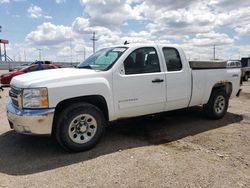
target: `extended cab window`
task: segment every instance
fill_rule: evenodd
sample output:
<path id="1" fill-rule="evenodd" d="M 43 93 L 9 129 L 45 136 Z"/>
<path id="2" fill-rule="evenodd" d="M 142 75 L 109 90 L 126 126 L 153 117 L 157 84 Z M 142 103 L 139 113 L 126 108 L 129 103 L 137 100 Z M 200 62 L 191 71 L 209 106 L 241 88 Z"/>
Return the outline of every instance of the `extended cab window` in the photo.
<path id="1" fill-rule="evenodd" d="M 140 74 L 147 73 L 160 72 L 160 68 L 158 56 L 156 51 L 155 48 L 151 47 L 144 47 L 146 48 L 141 48 L 137 49 L 134 51 L 128 56 L 124 62 L 125 74 Z"/>
<path id="2" fill-rule="evenodd" d="M 180 56 L 178 51 L 174 48 L 163 48 L 163 51 L 166 64 L 168 71 L 178 71 L 182 70 L 182 65 Z"/>

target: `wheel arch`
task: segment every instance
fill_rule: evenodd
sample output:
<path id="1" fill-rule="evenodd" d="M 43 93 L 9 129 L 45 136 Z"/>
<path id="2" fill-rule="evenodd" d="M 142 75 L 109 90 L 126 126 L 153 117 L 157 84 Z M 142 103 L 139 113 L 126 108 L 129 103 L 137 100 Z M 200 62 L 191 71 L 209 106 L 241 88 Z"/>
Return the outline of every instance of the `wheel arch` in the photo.
<path id="1" fill-rule="evenodd" d="M 218 90 L 225 90 L 227 94 L 227 95 L 229 99 L 231 95 L 233 90 L 233 86 L 231 82 L 227 81 L 225 82 L 219 82 L 215 84 L 214 85 L 211 90 L 209 97 L 210 98 L 213 92 L 213 91 Z"/>
<path id="2" fill-rule="evenodd" d="M 104 97 L 100 95 L 91 95 L 89 96 L 76 97 L 72 98 L 66 99 L 58 103 L 55 109 L 55 113 L 54 115 L 52 133 L 54 129 L 54 128 L 59 117 L 61 112 L 66 108 L 71 105 L 76 103 L 80 103 L 83 102 L 91 104 L 99 108 L 103 113 L 106 121 L 108 122 L 109 120 L 109 115 L 108 106 L 106 101 Z"/>

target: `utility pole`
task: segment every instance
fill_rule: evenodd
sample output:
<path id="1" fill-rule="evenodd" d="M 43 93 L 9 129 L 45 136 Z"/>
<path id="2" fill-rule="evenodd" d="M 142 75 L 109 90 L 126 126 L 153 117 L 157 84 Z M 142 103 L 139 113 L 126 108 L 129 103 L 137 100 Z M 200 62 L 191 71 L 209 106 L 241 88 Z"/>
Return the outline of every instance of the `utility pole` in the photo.
<path id="1" fill-rule="evenodd" d="M 216 57 L 216 48 L 214 43 L 213 48 L 213 58 L 215 61 Z"/>
<path id="2" fill-rule="evenodd" d="M 94 41 L 93 42 L 93 55 L 95 52 L 95 42 L 98 40 L 95 35 L 95 32 L 93 32 L 93 36 L 90 40 Z"/>
<path id="3" fill-rule="evenodd" d="M 24 50 L 23 54 L 24 52 L 24 60 L 26 63 L 26 51 Z"/>

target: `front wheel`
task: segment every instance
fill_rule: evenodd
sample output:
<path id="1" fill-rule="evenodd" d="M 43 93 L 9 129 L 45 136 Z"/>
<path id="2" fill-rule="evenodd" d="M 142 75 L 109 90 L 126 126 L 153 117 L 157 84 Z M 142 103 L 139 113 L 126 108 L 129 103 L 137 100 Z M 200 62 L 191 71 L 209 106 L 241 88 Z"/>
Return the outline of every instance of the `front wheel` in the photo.
<path id="1" fill-rule="evenodd" d="M 203 107 L 204 111 L 207 116 L 208 117 L 212 119 L 220 119 L 224 116 L 227 111 L 228 108 L 229 98 L 225 90 L 213 90 L 209 100 L 207 104 L 203 105 Z"/>
<path id="2" fill-rule="evenodd" d="M 95 106 L 91 104 L 85 103 L 77 103 L 79 104 L 74 104 L 65 109 L 61 114 L 54 129 L 54 134 L 59 144 L 65 149 L 69 151 L 77 151 L 75 152 L 84 151 L 93 148 L 97 144 L 101 137 L 104 133 L 105 127 L 106 122 L 103 114 L 101 110 Z"/>

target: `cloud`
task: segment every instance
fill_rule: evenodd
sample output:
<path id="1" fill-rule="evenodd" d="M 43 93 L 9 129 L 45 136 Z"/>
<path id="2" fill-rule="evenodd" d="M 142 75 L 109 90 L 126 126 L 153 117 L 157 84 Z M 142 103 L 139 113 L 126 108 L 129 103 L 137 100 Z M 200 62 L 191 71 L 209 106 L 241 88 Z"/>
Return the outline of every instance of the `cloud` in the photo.
<path id="1" fill-rule="evenodd" d="M 91 43 L 90 39 L 92 36 L 92 35 L 94 31 L 96 35 L 96 37 L 98 40 L 98 44 L 101 44 L 98 46 L 102 47 L 117 44 L 118 40 L 121 45 L 121 32 L 114 30 L 112 30 L 106 27 L 100 26 L 92 26 L 91 27 L 90 22 L 88 19 L 80 17 L 77 17 L 72 24 L 72 32 L 75 33 L 75 37 L 82 38 L 86 39 L 84 40 L 89 42 L 85 43 L 91 45 Z"/>
<path id="2" fill-rule="evenodd" d="M 42 17 L 46 19 L 52 19 L 52 17 L 47 15 L 44 15 L 43 12 L 42 8 L 38 6 L 34 5 L 32 5 L 27 9 L 27 13 L 28 12 L 30 17 L 33 18 L 38 19 L 36 18 L 40 18 Z"/>
<path id="3" fill-rule="evenodd" d="M 29 13 L 30 17 L 35 18 L 43 17 L 42 16 L 42 9 L 40 7 L 33 5 L 29 7 L 27 11 Z"/>
<path id="4" fill-rule="evenodd" d="M 133 10 L 133 9 L 130 4 L 126 1 L 114 0 L 98 0 L 94 1 L 90 0 L 80 0 L 81 3 L 84 8 L 84 12 L 89 16 L 90 20 L 91 26 L 104 26 L 108 28 L 114 29 L 118 29 L 126 20 L 131 19 L 141 19 L 141 18 L 138 12 Z"/>
<path id="5" fill-rule="evenodd" d="M 0 0 L 0 4 L 6 3 L 10 3 L 11 1 L 14 2 L 25 2 L 27 0 Z"/>
<path id="6" fill-rule="evenodd" d="M 154 9 L 160 9 L 158 8 L 163 9 L 161 8 L 166 9 L 172 9 L 170 10 L 177 9 L 181 9 L 189 7 L 195 2 L 197 2 L 197 0 L 190 0 L 186 1 L 180 0 L 163 0 L 165 1 L 159 0 L 145 0 L 144 2 L 149 6 L 151 7 L 154 6 Z"/>
<path id="7" fill-rule="evenodd" d="M 226 45 L 230 45 L 234 43 L 234 39 L 230 38 L 227 34 L 221 33 L 217 33 L 213 31 L 212 31 L 208 33 L 200 33 L 196 34 L 194 38 L 190 39 L 185 42 L 192 46 L 208 46 L 212 47 L 214 45 L 219 46 Z"/>
<path id="8" fill-rule="evenodd" d="M 0 4 L 7 3 L 11 2 L 9 1 L 11 0 L 0 0 Z"/>
<path id="9" fill-rule="evenodd" d="M 243 7 L 250 6 L 250 1 L 244 0 L 236 0 L 238 1 L 234 0 L 211 0 L 209 3 L 209 4 L 217 9 L 222 11 L 235 10 Z"/>
<path id="10" fill-rule="evenodd" d="M 74 32 L 75 30 L 75 32 L 83 34 L 84 33 L 90 33 L 91 31 L 89 27 L 90 27 L 90 23 L 89 20 L 81 17 L 77 17 L 72 24 L 72 28 Z"/>
<path id="11" fill-rule="evenodd" d="M 247 24 L 247 25 L 236 27 L 235 30 L 239 35 L 246 35 L 250 36 L 250 24 Z"/>
<path id="12" fill-rule="evenodd" d="M 25 40 L 29 43 L 33 45 L 49 45 L 47 46 L 53 45 L 57 45 L 66 41 L 68 41 L 72 38 L 72 34 L 71 29 L 72 28 L 61 25 L 55 25 L 49 22 L 46 22 L 36 28 L 38 29 L 36 30 L 31 32 L 27 35 Z"/>
<path id="13" fill-rule="evenodd" d="M 229 59 L 229 57 L 238 57 L 239 51 L 244 50 L 241 55 L 250 54 L 249 50 L 240 45 L 243 36 L 249 37 L 250 27 L 249 21 L 250 15 L 250 2 L 241 0 L 236 1 L 228 0 L 213 0 L 209 1 L 201 0 L 191 0 L 187 1 L 179 0 L 168 0 L 164 1 L 158 0 L 98 0 L 94 1 L 90 0 L 80 0 L 83 11 L 83 16 L 75 18 L 70 26 L 57 25 L 50 22 L 46 22 L 40 25 L 26 36 L 26 40 L 30 46 L 43 46 L 49 48 L 52 53 L 47 57 L 59 58 L 63 58 L 69 61 L 70 51 L 82 58 L 84 49 L 86 49 L 88 56 L 92 51 L 92 42 L 90 39 L 95 31 L 97 39 L 96 45 L 98 49 L 117 44 L 122 44 L 126 40 L 134 42 L 151 42 L 181 45 L 187 53 L 189 58 L 194 59 L 211 59 L 213 56 L 213 45 L 216 44 L 216 57 L 219 58 Z M 39 18 L 46 16 L 41 9 L 36 15 Z M 66 2 L 64 0 L 56 1 L 58 3 Z"/>
<path id="14" fill-rule="evenodd" d="M 57 5 L 58 4 L 65 3 L 67 1 L 65 0 L 56 0 Z"/>
<path id="15" fill-rule="evenodd" d="M 84 18 L 80 17 L 77 17 L 72 24 L 72 31 L 79 34 L 92 34 L 94 32 L 99 34 L 100 35 L 108 35 L 112 36 L 111 35 L 118 32 L 114 31 L 113 31 L 106 27 L 100 26 L 91 26 L 89 19 Z"/>

